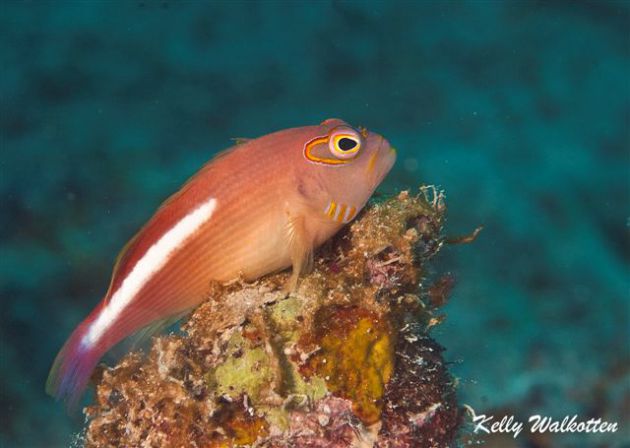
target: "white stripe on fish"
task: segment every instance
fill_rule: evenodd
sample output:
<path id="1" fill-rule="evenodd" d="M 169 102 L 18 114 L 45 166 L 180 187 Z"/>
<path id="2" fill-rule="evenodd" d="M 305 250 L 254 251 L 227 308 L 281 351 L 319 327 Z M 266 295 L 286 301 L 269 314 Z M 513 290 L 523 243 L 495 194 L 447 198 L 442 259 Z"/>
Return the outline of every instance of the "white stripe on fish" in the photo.
<path id="1" fill-rule="evenodd" d="M 138 261 L 96 319 L 90 326 L 89 330 L 83 338 L 81 344 L 85 347 L 94 345 L 114 322 L 123 310 L 127 307 L 142 288 L 168 261 L 177 249 L 205 223 L 211 218 L 216 208 L 217 202 L 216 198 L 211 198 L 180 220 L 155 243 L 146 252 Z"/>

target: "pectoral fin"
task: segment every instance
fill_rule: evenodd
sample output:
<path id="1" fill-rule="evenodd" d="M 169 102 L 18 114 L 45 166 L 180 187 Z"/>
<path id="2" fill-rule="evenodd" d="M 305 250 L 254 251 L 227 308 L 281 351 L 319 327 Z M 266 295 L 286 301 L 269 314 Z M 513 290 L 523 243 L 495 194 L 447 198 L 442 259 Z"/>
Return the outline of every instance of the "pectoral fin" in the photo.
<path id="1" fill-rule="evenodd" d="M 305 224 L 305 220 L 303 216 L 290 217 L 290 215 L 288 225 L 289 248 L 293 271 L 291 276 L 285 285 L 285 289 L 288 293 L 296 289 L 300 274 L 311 270 L 313 263 L 313 238 L 309 235 Z"/>

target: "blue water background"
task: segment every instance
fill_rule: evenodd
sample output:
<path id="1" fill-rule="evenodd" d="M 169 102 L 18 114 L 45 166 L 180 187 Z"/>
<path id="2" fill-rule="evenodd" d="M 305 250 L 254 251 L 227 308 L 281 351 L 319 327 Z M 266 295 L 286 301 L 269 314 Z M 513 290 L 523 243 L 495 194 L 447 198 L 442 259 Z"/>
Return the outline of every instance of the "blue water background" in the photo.
<path id="1" fill-rule="evenodd" d="M 448 234 L 463 234 L 484 223 L 485 229 L 473 245 L 447 248 L 437 262 L 439 269 L 454 272 L 458 280 L 444 323 L 432 333 L 443 344 L 459 383 L 460 400 L 478 410 L 498 413 L 596 416 L 622 422 L 630 407 L 627 383 L 630 338 L 629 329 L 630 10 L 628 2 L 360 2 L 28 2 L 4 1 L 0 6 L 1 255 L 0 260 L 0 446 L 66 446 L 81 426 L 81 416 L 70 416 L 43 392 L 46 375 L 59 346 L 105 292 L 116 253 L 170 193 L 234 137 L 255 137 L 275 130 L 339 117 L 382 133 L 399 149 L 399 161 L 382 190 L 385 194 L 424 183 L 438 184 L 448 192 Z M 576 438 L 559 437 L 553 446 L 575 443 Z"/>

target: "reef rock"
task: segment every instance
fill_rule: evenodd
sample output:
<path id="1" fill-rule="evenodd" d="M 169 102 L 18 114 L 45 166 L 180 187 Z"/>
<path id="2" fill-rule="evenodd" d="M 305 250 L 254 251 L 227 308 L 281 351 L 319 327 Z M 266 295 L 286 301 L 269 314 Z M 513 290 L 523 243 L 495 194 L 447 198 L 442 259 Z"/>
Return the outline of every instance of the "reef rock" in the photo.
<path id="1" fill-rule="evenodd" d="M 456 401 L 454 381 L 446 369 L 441 347 L 428 335 L 429 328 L 442 320 L 436 313 L 452 286 L 452 278 L 442 277 L 429 284 L 426 262 L 443 247 L 442 229 L 445 207 L 442 193 L 428 186 L 415 196 L 405 192 L 384 202 L 370 205 L 357 220 L 318 252 L 312 272 L 303 276 L 296 291 L 287 295 L 282 288 L 288 273 L 273 274 L 251 284 L 240 281 L 227 285 L 212 285 L 208 300 L 194 311 L 182 327 L 182 333 L 155 337 L 147 357 L 138 351 L 125 356 L 115 367 L 102 369 L 97 380 L 95 404 L 85 409 L 88 421 L 84 439 L 87 447 L 239 447 L 447 447 L 455 442 L 462 415 Z"/>

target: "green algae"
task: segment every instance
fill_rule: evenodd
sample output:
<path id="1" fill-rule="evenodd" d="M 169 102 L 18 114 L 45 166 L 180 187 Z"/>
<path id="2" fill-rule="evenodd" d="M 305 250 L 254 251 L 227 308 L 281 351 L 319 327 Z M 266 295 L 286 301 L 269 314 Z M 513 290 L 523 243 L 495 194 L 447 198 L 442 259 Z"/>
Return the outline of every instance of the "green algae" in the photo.
<path id="1" fill-rule="evenodd" d="M 256 402 L 263 388 L 268 388 L 274 378 L 274 369 L 269 355 L 263 347 L 252 347 L 250 342 L 243 337 L 240 332 L 235 332 L 230 339 L 226 350 L 227 356 L 225 361 L 216 367 L 213 372 L 208 374 L 208 384 L 216 388 L 217 394 L 236 397 L 244 393 Z"/>

